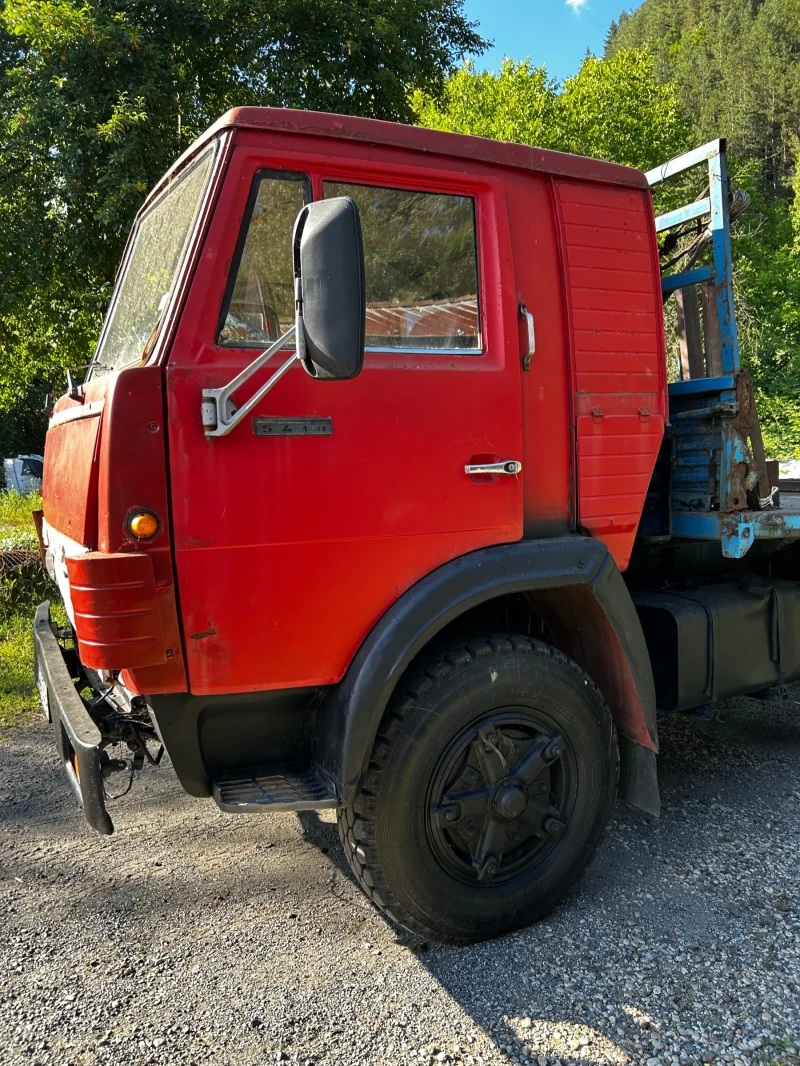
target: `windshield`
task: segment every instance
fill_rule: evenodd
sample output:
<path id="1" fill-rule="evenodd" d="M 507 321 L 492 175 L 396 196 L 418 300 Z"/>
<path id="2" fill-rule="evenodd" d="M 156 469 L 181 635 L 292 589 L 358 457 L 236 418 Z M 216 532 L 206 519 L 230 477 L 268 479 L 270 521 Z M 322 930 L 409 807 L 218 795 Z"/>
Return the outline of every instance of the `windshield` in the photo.
<path id="1" fill-rule="evenodd" d="M 176 180 L 139 222 L 127 264 L 115 290 L 108 319 L 94 358 L 95 367 L 104 370 L 116 370 L 139 360 L 167 305 L 172 288 L 186 254 L 212 167 L 214 152 L 213 148 L 207 151 Z"/>

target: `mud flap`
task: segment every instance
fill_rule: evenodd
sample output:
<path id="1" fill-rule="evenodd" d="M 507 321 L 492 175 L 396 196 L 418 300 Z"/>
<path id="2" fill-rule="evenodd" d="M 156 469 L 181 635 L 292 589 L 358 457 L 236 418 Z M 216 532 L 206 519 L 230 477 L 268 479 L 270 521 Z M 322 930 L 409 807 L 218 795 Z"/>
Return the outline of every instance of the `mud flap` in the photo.
<path id="1" fill-rule="evenodd" d="M 660 798 L 657 777 L 657 758 L 655 752 L 640 745 L 623 736 L 619 736 L 620 766 L 619 795 L 623 801 L 656 817 L 660 816 Z"/>

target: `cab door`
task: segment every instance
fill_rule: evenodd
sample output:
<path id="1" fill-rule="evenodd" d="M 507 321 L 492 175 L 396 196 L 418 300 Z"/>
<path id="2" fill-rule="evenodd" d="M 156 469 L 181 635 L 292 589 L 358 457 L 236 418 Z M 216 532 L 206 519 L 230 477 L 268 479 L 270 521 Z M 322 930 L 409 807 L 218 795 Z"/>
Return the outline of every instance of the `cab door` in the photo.
<path id="1" fill-rule="evenodd" d="M 333 141 L 318 155 L 302 157 L 294 136 L 270 137 L 270 151 L 252 134 L 253 143 L 236 146 L 166 367 L 172 514 L 179 593 L 191 692 L 203 694 L 331 684 L 340 679 L 362 640 L 395 599 L 428 572 L 457 556 L 488 545 L 516 541 L 522 536 L 522 489 L 519 475 L 469 475 L 466 466 L 522 459 L 519 339 L 502 190 L 490 173 L 465 177 L 462 169 L 387 167 L 377 149 Z M 229 436 L 211 439 L 203 435 L 201 389 L 225 385 L 291 324 L 294 314 L 290 243 L 294 218 L 305 200 L 347 194 L 358 203 L 362 222 L 368 307 L 364 367 L 359 377 L 344 382 L 315 381 L 296 365 Z M 240 404 L 293 353 L 288 347 L 241 389 Z"/>

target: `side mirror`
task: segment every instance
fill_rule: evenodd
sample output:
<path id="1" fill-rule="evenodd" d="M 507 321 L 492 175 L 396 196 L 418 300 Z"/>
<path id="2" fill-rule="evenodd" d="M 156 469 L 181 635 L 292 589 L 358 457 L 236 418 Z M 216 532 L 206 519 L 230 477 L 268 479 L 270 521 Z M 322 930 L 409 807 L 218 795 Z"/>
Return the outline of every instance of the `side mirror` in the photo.
<path id="1" fill-rule="evenodd" d="M 357 205 L 349 196 L 311 202 L 301 210 L 294 225 L 293 256 L 295 282 L 297 354 L 309 375 L 319 379 L 344 380 L 355 377 L 362 369 L 364 353 L 366 303 L 361 225 Z"/>
<path id="2" fill-rule="evenodd" d="M 308 203 L 301 211 L 295 223 L 293 238 L 293 255 L 296 315 L 295 324 L 223 387 L 202 389 L 201 414 L 203 430 L 207 439 L 226 436 L 247 417 L 260 401 L 299 360 L 311 377 L 332 380 L 346 380 L 360 374 L 364 355 L 366 306 L 363 251 L 358 207 L 350 197 Z M 277 353 L 284 349 L 294 336 L 297 350 L 238 408 L 232 401 L 233 394 Z"/>

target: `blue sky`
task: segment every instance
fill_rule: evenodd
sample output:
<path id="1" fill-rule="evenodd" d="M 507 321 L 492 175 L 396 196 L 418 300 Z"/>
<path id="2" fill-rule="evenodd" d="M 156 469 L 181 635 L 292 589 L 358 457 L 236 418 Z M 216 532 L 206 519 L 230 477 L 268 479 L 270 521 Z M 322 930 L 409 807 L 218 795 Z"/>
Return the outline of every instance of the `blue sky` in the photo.
<path id="1" fill-rule="evenodd" d="M 470 21 L 477 21 L 482 36 L 496 43 L 477 62 L 479 68 L 494 70 L 499 67 L 501 59 L 506 55 L 519 60 L 529 58 L 537 65 L 544 64 L 552 75 L 562 80 L 576 72 L 587 49 L 599 55 L 602 51 L 606 32 L 611 22 L 624 9 L 630 10 L 639 5 L 633 0 L 465 0 L 465 12 Z"/>

